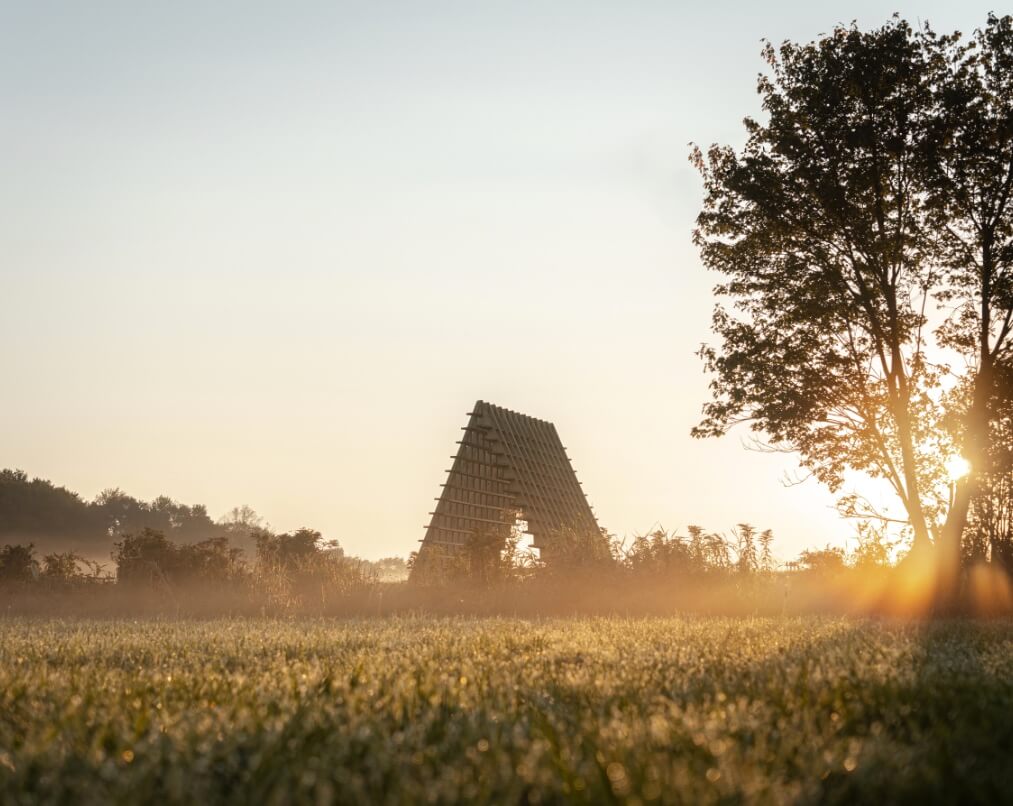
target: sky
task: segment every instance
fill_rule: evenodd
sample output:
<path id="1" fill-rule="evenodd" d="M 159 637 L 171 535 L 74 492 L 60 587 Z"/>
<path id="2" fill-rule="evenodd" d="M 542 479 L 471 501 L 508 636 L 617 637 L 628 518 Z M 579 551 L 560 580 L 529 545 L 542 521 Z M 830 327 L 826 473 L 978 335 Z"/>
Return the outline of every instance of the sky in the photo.
<path id="1" fill-rule="evenodd" d="M 416 549 L 472 403 L 479 398 L 555 423 L 601 524 L 619 537 L 691 524 L 722 532 L 743 521 L 774 530 L 776 554 L 788 560 L 805 547 L 847 543 L 853 529 L 833 512 L 833 497 L 814 482 L 784 486 L 798 467 L 791 456 L 745 450 L 746 430 L 703 442 L 689 437 L 709 390 L 696 349 L 707 340 L 716 276 L 705 271 L 690 240 L 703 189 L 688 160 L 689 142 L 742 145 L 744 116 L 761 114 L 755 90 L 762 40 L 810 40 L 842 21 L 876 27 L 893 14 L 967 32 L 985 22 L 988 4 L 847 2 L 404 2 L 0 2 L 0 467 L 18 467 L 91 498 L 106 488 L 206 505 L 213 517 L 247 503 L 278 531 L 312 526 L 361 557 L 403 556 Z"/>

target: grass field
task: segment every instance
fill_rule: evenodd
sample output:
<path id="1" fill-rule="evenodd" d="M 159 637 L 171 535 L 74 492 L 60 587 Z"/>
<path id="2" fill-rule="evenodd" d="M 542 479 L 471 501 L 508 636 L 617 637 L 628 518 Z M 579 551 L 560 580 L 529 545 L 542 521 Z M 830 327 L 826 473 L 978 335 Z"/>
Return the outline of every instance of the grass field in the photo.
<path id="1" fill-rule="evenodd" d="M 80 621 L 0 620 L 0 803 L 247 803 L 562 802 L 848 802 L 993 803 L 1013 801 L 1013 622 L 951 623 L 932 626 L 831 619 L 677 619 L 465 620 L 421 618 L 367 621 Z"/>

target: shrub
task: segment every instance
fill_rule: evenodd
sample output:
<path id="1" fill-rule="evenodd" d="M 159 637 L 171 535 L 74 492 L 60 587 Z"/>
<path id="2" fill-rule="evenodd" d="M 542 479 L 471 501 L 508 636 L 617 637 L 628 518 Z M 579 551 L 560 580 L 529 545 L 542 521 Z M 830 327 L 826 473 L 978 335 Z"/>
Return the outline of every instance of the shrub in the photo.
<path id="1" fill-rule="evenodd" d="M 247 574 L 239 549 L 230 547 L 227 537 L 210 538 L 193 544 L 176 544 L 167 539 L 163 532 L 146 527 L 137 535 L 126 535 L 114 545 L 113 558 L 117 566 L 117 582 L 129 584 L 144 583 L 159 583 L 175 585 L 197 581 L 213 583 L 232 583 L 243 580 Z"/>
<path id="2" fill-rule="evenodd" d="M 13 583 L 23 583 L 30 582 L 38 578 L 39 572 L 39 567 L 34 555 L 34 548 L 32 544 L 24 545 L 17 544 L 13 545 L 6 545 L 0 548 L 0 582 Z"/>

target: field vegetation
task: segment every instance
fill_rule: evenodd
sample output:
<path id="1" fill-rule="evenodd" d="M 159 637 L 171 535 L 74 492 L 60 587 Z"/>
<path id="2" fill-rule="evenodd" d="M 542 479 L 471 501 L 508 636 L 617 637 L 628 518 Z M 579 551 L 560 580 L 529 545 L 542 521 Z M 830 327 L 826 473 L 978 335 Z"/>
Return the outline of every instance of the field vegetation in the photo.
<path id="1" fill-rule="evenodd" d="M 705 803 L 755 802 L 996 803 L 1009 800 L 1008 762 L 1013 748 L 1013 627 L 1010 621 L 910 623 L 841 619 L 589 618 L 538 621 L 425 617 L 360 620 L 71 621 L 7 619 L 0 622 L 0 801 L 7 803 L 286 803 L 290 802 Z"/>

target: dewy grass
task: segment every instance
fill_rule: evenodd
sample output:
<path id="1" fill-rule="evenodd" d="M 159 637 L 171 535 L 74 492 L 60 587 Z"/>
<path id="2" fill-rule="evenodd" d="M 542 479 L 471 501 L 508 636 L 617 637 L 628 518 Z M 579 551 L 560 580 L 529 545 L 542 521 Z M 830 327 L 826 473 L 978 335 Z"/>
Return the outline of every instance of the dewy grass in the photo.
<path id="1" fill-rule="evenodd" d="M 521 620 L 406 618 L 382 620 L 86 621 L 0 619 L 0 803 L 180 803 L 645 802 L 848 802 L 995 803 L 1010 800 L 1009 761 L 1013 754 L 1013 621 L 919 624 L 830 619 L 730 619 L 714 618 Z"/>

